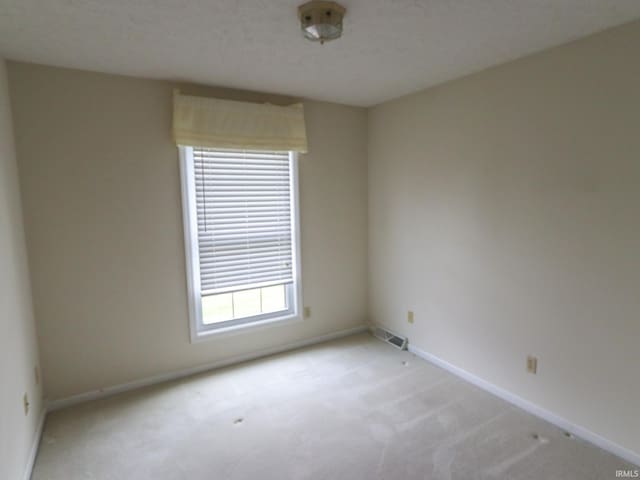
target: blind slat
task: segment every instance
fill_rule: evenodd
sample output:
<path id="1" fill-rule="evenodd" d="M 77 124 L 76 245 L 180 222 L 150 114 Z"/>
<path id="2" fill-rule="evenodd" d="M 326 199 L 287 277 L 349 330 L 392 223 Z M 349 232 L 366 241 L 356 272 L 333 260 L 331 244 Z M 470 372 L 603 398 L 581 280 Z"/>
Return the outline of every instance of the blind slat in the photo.
<path id="1" fill-rule="evenodd" d="M 245 221 L 248 219 L 253 219 L 265 221 L 272 219 L 285 219 L 289 220 L 289 211 L 283 211 L 272 212 L 268 211 L 258 211 L 247 213 L 236 211 L 227 212 L 221 211 L 217 211 L 215 212 L 207 212 L 206 218 L 203 211 L 202 218 L 198 218 L 198 223 L 214 223 L 220 221 Z"/>
<path id="2" fill-rule="evenodd" d="M 281 202 L 274 202 L 270 201 L 266 202 L 261 202 L 257 201 L 247 205 L 243 202 L 237 201 L 232 202 L 228 202 L 224 205 L 215 206 L 207 205 L 207 211 L 209 211 L 209 207 L 211 207 L 211 211 L 215 211 L 219 210 L 228 211 L 228 209 L 234 207 L 233 203 L 237 203 L 236 207 L 241 208 L 247 208 L 247 211 L 262 209 L 268 209 L 274 207 L 288 208 L 289 203 Z M 199 209 L 204 205 L 198 205 Z"/>
<path id="3" fill-rule="evenodd" d="M 254 255 L 256 256 L 260 255 L 264 252 L 274 252 L 287 247 L 292 248 L 289 243 L 274 242 L 272 243 L 264 243 L 252 245 L 249 252 L 246 251 L 250 248 L 239 247 L 236 245 L 225 246 L 203 245 L 203 261 L 210 257 L 213 257 L 215 251 L 215 258 L 221 261 L 224 261 L 225 257 L 242 257 Z"/>
<path id="4" fill-rule="evenodd" d="M 215 242 L 217 238 L 223 237 L 227 235 L 235 235 L 245 233 L 248 235 L 257 235 L 262 232 L 266 234 L 270 232 L 279 234 L 288 235 L 290 228 L 290 223 L 286 222 L 263 222 L 254 220 L 242 223 L 230 222 L 207 223 L 202 227 L 203 229 L 199 237 L 203 241 L 209 240 Z"/>
<path id="5" fill-rule="evenodd" d="M 246 151 L 221 150 L 205 149 L 200 148 L 196 149 L 194 147 L 193 155 L 195 159 L 210 158 L 220 158 L 224 160 L 232 159 L 251 160 L 266 162 L 272 160 L 288 160 L 288 153 L 284 152 L 275 152 L 253 151 L 248 150 Z"/>
<path id="6" fill-rule="evenodd" d="M 226 151 L 203 148 L 193 148 L 201 291 L 207 295 L 258 285 L 273 285 L 293 282 L 292 251 L 291 185 L 289 154 L 284 152 Z"/>
<path id="7" fill-rule="evenodd" d="M 207 265 L 216 262 L 217 265 L 221 267 L 226 267 L 243 266 L 247 265 L 246 258 L 242 257 L 226 257 L 230 260 L 223 261 L 213 258 L 204 260 L 202 265 Z M 260 261 L 260 257 L 254 257 L 252 260 L 251 265 L 259 266 L 274 265 L 278 265 L 282 263 L 287 263 L 291 262 L 291 256 L 284 256 L 277 260 L 272 260 L 272 259 Z"/>

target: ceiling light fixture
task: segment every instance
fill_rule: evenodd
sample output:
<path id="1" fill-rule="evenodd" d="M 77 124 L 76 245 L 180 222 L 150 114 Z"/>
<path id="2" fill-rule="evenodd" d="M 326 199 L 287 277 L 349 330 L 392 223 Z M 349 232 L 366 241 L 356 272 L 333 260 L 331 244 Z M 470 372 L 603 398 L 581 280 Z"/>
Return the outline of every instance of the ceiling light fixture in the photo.
<path id="1" fill-rule="evenodd" d="M 319 41 L 322 45 L 326 41 L 334 40 L 341 36 L 343 27 L 343 19 L 346 9 L 335 2 L 327 1 L 313 0 L 298 7 L 298 12 L 304 37 L 312 41 Z"/>

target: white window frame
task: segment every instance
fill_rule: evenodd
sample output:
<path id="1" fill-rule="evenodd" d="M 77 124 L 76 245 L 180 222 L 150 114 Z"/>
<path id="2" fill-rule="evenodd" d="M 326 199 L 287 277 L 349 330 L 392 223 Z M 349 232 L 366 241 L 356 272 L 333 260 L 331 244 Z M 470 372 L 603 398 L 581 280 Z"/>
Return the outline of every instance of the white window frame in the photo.
<path id="1" fill-rule="evenodd" d="M 191 344 L 224 334 L 235 334 L 295 322 L 302 320 L 302 292 L 301 269 L 298 164 L 297 152 L 289 152 L 289 158 L 291 185 L 292 234 L 293 284 L 285 287 L 289 308 L 285 311 L 264 314 L 205 325 L 202 318 L 202 309 L 197 224 L 197 218 L 193 148 L 189 146 L 179 146 L 179 151 L 185 247 L 190 336 Z"/>

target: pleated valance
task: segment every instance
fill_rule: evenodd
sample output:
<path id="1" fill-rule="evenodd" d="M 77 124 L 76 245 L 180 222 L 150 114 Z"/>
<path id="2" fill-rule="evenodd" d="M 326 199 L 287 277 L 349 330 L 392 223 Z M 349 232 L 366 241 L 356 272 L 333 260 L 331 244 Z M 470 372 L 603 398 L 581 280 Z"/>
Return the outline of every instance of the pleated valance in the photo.
<path id="1" fill-rule="evenodd" d="M 279 106 L 268 104 L 260 104 L 184 95 L 175 90 L 174 95 L 173 128 L 174 139 L 177 145 L 230 149 L 285 151 L 307 152 L 307 144 L 303 105 Z"/>

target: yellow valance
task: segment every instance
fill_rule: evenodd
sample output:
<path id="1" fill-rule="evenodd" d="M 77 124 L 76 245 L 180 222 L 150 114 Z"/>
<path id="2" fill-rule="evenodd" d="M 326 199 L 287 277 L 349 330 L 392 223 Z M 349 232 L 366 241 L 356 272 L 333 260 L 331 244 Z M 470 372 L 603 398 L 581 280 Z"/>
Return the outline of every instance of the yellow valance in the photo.
<path id="1" fill-rule="evenodd" d="M 285 151 L 307 152 L 307 143 L 303 104 L 297 104 L 283 107 L 269 104 L 260 104 L 184 95 L 176 91 L 174 95 L 173 128 L 174 139 L 177 145 L 235 149 Z"/>

